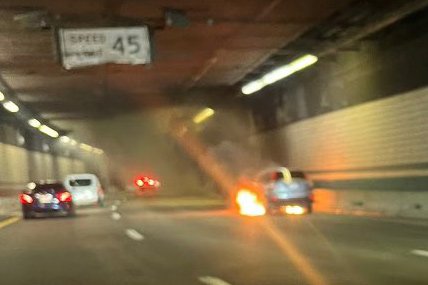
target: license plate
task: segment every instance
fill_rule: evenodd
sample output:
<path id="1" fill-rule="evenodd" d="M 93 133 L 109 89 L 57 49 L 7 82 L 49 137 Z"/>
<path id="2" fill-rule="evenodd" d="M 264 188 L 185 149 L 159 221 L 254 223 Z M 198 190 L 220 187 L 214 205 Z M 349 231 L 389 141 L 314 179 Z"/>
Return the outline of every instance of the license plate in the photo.
<path id="1" fill-rule="evenodd" d="M 51 203 L 52 203 L 53 198 L 52 194 L 41 194 L 43 195 L 39 195 L 38 199 L 40 203 L 44 204 Z"/>

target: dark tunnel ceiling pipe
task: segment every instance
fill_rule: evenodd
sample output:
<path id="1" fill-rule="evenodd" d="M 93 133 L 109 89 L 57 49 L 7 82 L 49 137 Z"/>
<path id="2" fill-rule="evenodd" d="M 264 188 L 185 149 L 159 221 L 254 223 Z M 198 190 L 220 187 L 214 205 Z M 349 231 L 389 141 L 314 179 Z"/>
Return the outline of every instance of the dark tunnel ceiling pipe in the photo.
<path id="1" fill-rule="evenodd" d="M 368 23 L 349 35 L 333 44 L 332 46 L 328 46 L 318 53 L 319 56 L 323 56 L 331 54 L 337 51 L 341 47 L 351 44 L 366 37 L 383 29 L 395 23 L 409 15 L 418 11 L 428 6 L 428 0 L 415 0 L 411 1 L 407 1 L 399 7 L 388 12 L 376 19 Z"/>

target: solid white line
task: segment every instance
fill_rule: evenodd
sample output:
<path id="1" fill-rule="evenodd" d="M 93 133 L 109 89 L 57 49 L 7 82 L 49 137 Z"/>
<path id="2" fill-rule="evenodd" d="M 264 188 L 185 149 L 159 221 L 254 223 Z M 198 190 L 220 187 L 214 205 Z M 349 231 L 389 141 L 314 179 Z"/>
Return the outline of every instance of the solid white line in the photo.
<path id="1" fill-rule="evenodd" d="M 202 283 L 209 285 L 231 285 L 231 284 L 221 279 L 215 277 L 209 276 L 203 276 L 198 278 L 198 280 Z"/>
<path id="2" fill-rule="evenodd" d="M 144 236 L 138 232 L 134 229 L 128 229 L 125 231 L 127 236 L 132 239 L 138 241 L 140 241 L 144 239 Z"/>
<path id="3" fill-rule="evenodd" d="M 421 256 L 426 257 L 428 257 L 428 251 L 426 250 L 415 249 L 411 251 L 412 254 Z"/>
<path id="4" fill-rule="evenodd" d="M 117 211 L 118 208 L 117 205 L 112 205 L 111 208 L 112 211 Z"/>
<path id="5" fill-rule="evenodd" d="M 111 216 L 112 219 L 114 220 L 118 220 L 122 217 L 121 216 L 119 213 L 115 212 L 113 212 Z"/>

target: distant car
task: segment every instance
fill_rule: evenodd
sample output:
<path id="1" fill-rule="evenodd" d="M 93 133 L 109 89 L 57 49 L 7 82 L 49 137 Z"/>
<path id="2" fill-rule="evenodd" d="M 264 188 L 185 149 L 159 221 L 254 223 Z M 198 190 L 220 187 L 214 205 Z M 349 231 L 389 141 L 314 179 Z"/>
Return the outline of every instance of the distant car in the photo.
<path id="1" fill-rule="evenodd" d="M 305 174 L 301 171 L 291 171 L 284 167 L 275 167 L 263 171 L 257 176 L 256 180 L 262 187 L 265 195 L 268 211 L 272 213 L 282 211 L 288 214 L 296 214 L 311 213 L 313 200 L 312 197 L 312 183 L 307 179 Z"/>
<path id="2" fill-rule="evenodd" d="M 160 189 L 160 181 L 152 177 L 146 176 L 137 176 L 139 177 L 135 178 L 134 183 L 137 188 L 138 191 L 141 192 L 152 192 L 152 193 Z"/>
<path id="3" fill-rule="evenodd" d="M 72 174 L 65 177 L 64 184 L 67 190 L 72 194 L 74 203 L 76 206 L 91 205 L 98 204 L 103 206 L 104 200 L 104 192 L 102 188 L 99 180 L 96 175 L 87 173 L 81 174 Z"/>
<path id="4" fill-rule="evenodd" d="M 50 183 L 29 183 L 26 190 L 20 194 L 20 200 L 22 207 L 23 218 L 28 219 L 49 214 L 56 215 L 72 216 L 75 214 L 73 201 L 71 193 L 67 191 L 62 183 L 48 182 Z"/>

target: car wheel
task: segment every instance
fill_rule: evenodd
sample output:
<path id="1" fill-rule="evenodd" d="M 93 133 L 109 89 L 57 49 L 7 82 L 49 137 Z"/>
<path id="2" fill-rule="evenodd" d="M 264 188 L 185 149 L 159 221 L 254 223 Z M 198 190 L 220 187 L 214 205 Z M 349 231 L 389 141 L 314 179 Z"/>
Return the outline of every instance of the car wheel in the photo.
<path id="1" fill-rule="evenodd" d="M 27 220 L 28 219 L 32 219 L 33 217 L 33 215 L 29 212 L 24 211 L 23 214 L 23 218 Z"/>
<path id="2" fill-rule="evenodd" d="M 309 202 L 306 207 L 307 214 L 311 214 L 313 211 L 312 204 L 313 203 Z"/>
<path id="3" fill-rule="evenodd" d="M 98 202 L 99 207 L 104 207 L 105 203 L 104 205 L 104 199 L 99 199 Z"/>
<path id="4" fill-rule="evenodd" d="M 75 209 L 73 208 L 69 210 L 67 214 L 67 217 L 75 217 L 76 215 Z"/>

